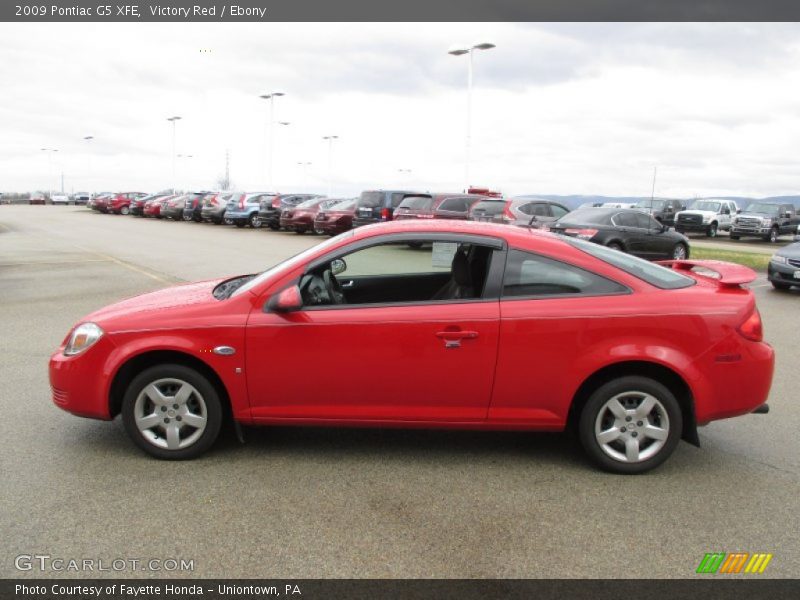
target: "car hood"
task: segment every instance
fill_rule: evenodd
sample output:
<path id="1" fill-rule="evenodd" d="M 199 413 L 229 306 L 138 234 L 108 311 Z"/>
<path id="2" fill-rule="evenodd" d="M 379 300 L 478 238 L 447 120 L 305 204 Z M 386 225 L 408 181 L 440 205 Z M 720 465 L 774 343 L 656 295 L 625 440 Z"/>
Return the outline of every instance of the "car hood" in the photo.
<path id="1" fill-rule="evenodd" d="M 157 327 L 161 324 L 170 322 L 176 312 L 187 313 L 192 307 L 199 308 L 209 305 L 217 305 L 217 301 L 212 294 L 213 289 L 220 283 L 230 278 L 224 278 L 174 286 L 126 299 L 95 311 L 86 317 L 82 322 L 90 321 L 96 323 L 108 332 L 136 327 Z"/>
<path id="2" fill-rule="evenodd" d="M 796 259 L 800 259 L 800 242 L 795 242 L 779 250 L 776 254 L 782 256 L 789 258 Z"/>
<path id="3" fill-rule="evenodd" d="M 758 218 L 768 220 L 773 220 L 778 217 L 768 215 L 761 213 L 754 213 L 743 211 L 735 216 L 739 217 Z"/>

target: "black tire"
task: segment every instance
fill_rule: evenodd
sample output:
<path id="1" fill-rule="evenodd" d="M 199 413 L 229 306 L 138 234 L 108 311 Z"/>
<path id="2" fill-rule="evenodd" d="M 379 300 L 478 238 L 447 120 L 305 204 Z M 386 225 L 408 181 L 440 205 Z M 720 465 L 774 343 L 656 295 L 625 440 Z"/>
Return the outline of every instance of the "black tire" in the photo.
<path id="1" fill-rule="evenodd" d="M 711 223 L 708 228 L 706 232 L 706 236 L 712 238 L 716 238 L 717 236 L 718 231 L 718 227 L 717 223 Z"/>
<path id="2" fill-rule="evenodd" d="M 730 234 L 729 238 L 735 241 L 740 239 L 740 235 Z"/>
<path id="3" fill-rule="evenodd" d="M 646 472 L 662 464 L 672 453 L 681 439 L 682 427 L 682 415 L 680 405 L 670 390 L 658 381 L 643 376 L 624 376 L 606 383 L 593 392 L 584 406 L 580 415 L 578 434 L 582 445 L 590 459 L 603 470 L 621 474 L 637 474 Z M 667 437 L 660 449 L 652 456 L 639 462 L 627 462 L 615 459 L 604 451 L 595 435 L 595 426 L 601 411 L 607 402 L 616 396 L 627 392 L 647 394 L 654 397 L 661 405 L 666 412 L 669 422 Z M 647 440 L 644 435 L 641 440 Z"/>
<path id="4" fill-rule="evenodd" d="M 770 243 L 776 243 L 778 240 L 780 232 L 778 227 L 772 227 L 768 236 L 766 236 L 765 240 Z"/>
<path id="5" fill-rule="evenodd" d="M 217 391 L 206 378 L 193 369 L 182 365 L 166 364 L 148 368 L 135 377 L 127 387 L 123 400 L 121 414 L 127 434 L 138 447 L 155 458 L 170 460 L 187 460 L 196 458 L 208 450 L 217 439 L 221 426 L 223 415 L 222 405 Z M 135 408 L 137 397 L 149 384 L 162 379 L 179 379 L 192 385 L 201 394 L 205 404 L 206 416 L 205 428 L 197 440 L 189 446 L 174 450 L 159 447 L 147 440 L 137 427 L 135 419 Z"/>
<path id="6" fill-rule="evenodd" d="M 247 221 L 251 228 L 256 229 L 261 228 L 262 222 L 260 218 L 257 213 L 252 213 Z"/>
<path id="7" fill-rule="evenodd" d="M 270 230 L 274 231 L 278 231 L 280 230 L 280 226 L 276 224 L 272 223 L 271 222 L 268 226 Z"/>
<path id="8" fill-rule="evenodd" d="M 237 228 L 244 228 L 246 224 L 245 222 L 239 221 L 235 221 L 234 223 Z"/>
<path id="9" fill-rule="evenodd" d="M 123 206 L 120 210 L 120 214 L 123 215 L 127 215 L 130 213 L 130 209 L 126 206 Z"/>
<path id="10" fill-rule="evenodd" d="M 685 260 L 689 258 L 689 249 L 687 245 L 681 242 L 679 242 L 674 245 L 671 255 L 672 260 Z"/>
<path id="11" fill-rule="evenodd" d="M 787 284 L 774 281 L 771 281 L 772 286 L 777 290 L 782 291 L 786 291 L 790 289 L 791 288 L 791 284 Z"/>
<path id="12" fill-rule="evenodd" d="M 625 251 L 624 247 L 621 243 L 617 242 L 611 242 L 606 245 L 609 249 L 610 249 L 623 252 Z"/>

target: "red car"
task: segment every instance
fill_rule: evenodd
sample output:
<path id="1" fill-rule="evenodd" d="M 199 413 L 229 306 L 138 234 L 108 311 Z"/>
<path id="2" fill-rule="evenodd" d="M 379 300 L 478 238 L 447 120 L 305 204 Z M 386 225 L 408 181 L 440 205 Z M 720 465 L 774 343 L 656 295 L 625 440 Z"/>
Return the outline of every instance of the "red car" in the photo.
<path id="1" fill-rule="evenodd" d="M 167 196 L 159 197 L 146 202 L 143 209 L 144 216 L 148 217 L 161 218 L 161 210 L 165 204 L 174 198 L 176 196 L 170 195 Z"/>
<path id="2" fill-rule="evenodd" d="M 336 235 L 352 229 L 357 203 L 356 199 L 343 200 L 324 209 L 319 210 L 315 216 L 313 228 L 316 233 L 321 234 Z"/>
<path id="3" fill-rule="evenodd" d="M 449 194 L 438 194 L 430 195 L 422 194 L 413 196 L 407 196 L 395 210 L 393 216 L 394 220 L 415 219 L 432 219 L 437 218 L 467 220 L 470 206 L 487 198 L 479 195 Z"/>
<path id="4" fill-rule="evenodd" d="M 333 199 L 321 197 L 317 197 L 304 201 L 296 206 L 283 209 L 280 216 L 279 227 L 289 231 L 294 231 L 299 234 L 303 234 L 309 231 L 314 231 L 314 221 L 319 211 L 324 210 L 340 202 L 346 201 L 343 199 Z"/>
<path id="5" fill-rule="evenodd" d="M 110 193 L 104 193 L 96 196 L 92 205 L 92 209 L 99 212 L 104 213 L 108 213 L 108 207 L 110 200 L 118 194 Z"/>
<path id="6" fill-rule="evenodd" d="M 125 193 L 118 193 L 108 199 L 106 209 L 104 212 L 115 214 L 128 215 L 130 212 L 130 205 L 133 200 L 146 196 L 147 194 L 139 192 L 127 192 Z"/>
<path id="7" fill-rule="evenodd" d="M 119 302 L 88 315 L 69 332 L 48 365 L 54 404 L 80 416 L 109 420 L 120 414 L 132 440 L 150 455 L 171 460 L 197 457 L 213 444 L 228 413 L 237 425 L 337 425 L 559 431 L 574 427 L 588 455 L 602 468 L 619 473 L 640 473 L 663 463 L 681 439 L 698 444 L 697 426 L 718 419 L 765 411 L 773 374 L 774 352 L 762 339 L 761 321 L 752 292 L 742 286 L 757 276 L 747 267 L 714 261 L 673 261 L 661 266 L 588 242 L 525 229 L 462 221 L 399 221 L 360 228 L 321 243 L 260 274 L 176 286 Z M 385 368 L 373 368 L 378 355 Z"/>

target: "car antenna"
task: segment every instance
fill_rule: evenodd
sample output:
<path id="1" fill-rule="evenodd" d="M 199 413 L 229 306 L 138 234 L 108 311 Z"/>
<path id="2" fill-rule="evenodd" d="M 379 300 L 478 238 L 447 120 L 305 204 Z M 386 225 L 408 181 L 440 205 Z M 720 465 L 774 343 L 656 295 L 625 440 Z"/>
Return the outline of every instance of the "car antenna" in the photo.
<path id="1" fill-rule="evenodd" d="M 657 169 L 657 165 L 654 165 L 653 179 L 652 183 L 651 194 L 651 202 L 649 207 L 650 209 L 650 215 L 652 220 L 653 215 L 654 193 L 656 182 Z"/>

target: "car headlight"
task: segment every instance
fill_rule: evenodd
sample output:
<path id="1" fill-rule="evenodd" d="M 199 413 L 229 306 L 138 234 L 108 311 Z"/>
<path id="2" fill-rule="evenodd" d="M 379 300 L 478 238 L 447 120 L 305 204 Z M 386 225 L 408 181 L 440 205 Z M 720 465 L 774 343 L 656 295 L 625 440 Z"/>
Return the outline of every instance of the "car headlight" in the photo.
<path id="1" fill-rule="evenodd" d="M 778 255 L 774 255 L 771 257 L 771 261 L 776 263 L 783 264 L 787 264 L 787 258 L 784 256 Z"/>
<path id="2" fill-rule="evenodd" d="M 96 343 L 102 336 L 104 332 L 99 326 L 93 323 L 89 322 L 80 325 L 74 329 L 64 350 L 64 355 L 69 356 L 76 355 L 83 352 Z"/>

